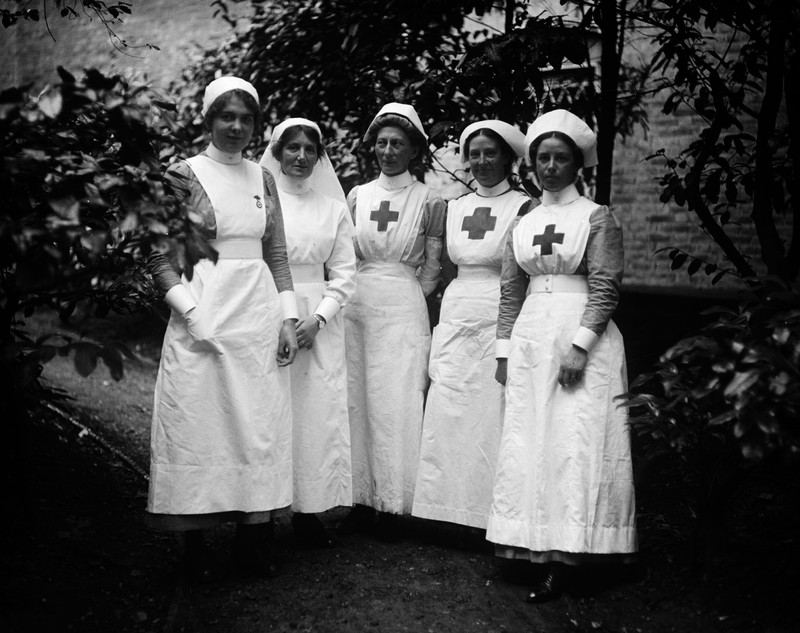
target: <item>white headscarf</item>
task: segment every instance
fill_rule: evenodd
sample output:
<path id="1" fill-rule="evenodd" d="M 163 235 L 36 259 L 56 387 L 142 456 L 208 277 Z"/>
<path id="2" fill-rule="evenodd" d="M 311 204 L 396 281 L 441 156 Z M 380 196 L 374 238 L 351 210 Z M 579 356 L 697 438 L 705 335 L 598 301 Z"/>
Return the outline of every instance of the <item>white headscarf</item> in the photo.
<path id="1" fill-rule="evenodd" d="M 497 120 L 484 120 L 475 122 L 467 126 L 460 136 L 459 142 L 461 161 L 466 164 L 469 158 L 466 143 L 470 136 L 479 130 L 484 129 L 490 129 L 499 135 L 508 145 L 515 154 L 513 162 L 515 167 L 525 154 L 525 135 L 515 127 L 505 122 Z"/>
<path id="2" fill-rule="evenodd" d="M 583 161 L 583 167 L 593 167 L 598 164 L 597 149 L 597 139 L 595 134 L 592 130 L 583 120 L 566 110 L 558 109 L 544 114 L 537 118 L 527 131 L 525 138 L 525 158 L 528 165 L 532 165 L 533 161 L 530 155 L 531 144 L 542 135 L 553 132 L 560 132 L 573 140 L 582 153 Z"/>
<path id="3" fill-rule="evenodd" d="M 227 92 L 237 89 L 242 90 L 250 94 L 259 105 L 259 99 L 257 91 L 252 84 L 240 78 L 231 76 L 224 76 L 216 79 L 209 83 L 205 90 L 202 104 L 201 115 L 205 116 L 211 106 L 218 97 Z"/>
<path id="4" fill-rule="evenodd" d="M 310 189 L 344 202 L 346 198 L 329 158 L 325 155 L 319 157 L 308 179 L 308 184 Z M 322 143 L 322 134 L 318 125 L 309 119 L 294 117 L 286 120 L 275 127 L 266 150 L 260 161 L 261 165 L 265 167 L 276 177 L 282 172 L 280 162 L 273 156 L 272 149 L 279 141 L 288 128 L 300 125 L 315 129 Z"/>
<path id="5" fill-rule="evenodd" d="M 373 119 L 365 135 L 363 140 L 367 141 L 374 124 L 381 116 L 389 114 L 400 116 L 406 119 L 419 131 L 427 144 L 428 137 L 421 122 L 420 118 L 413 106 L 396 102 L 392 102 L 384 105 Z"/>

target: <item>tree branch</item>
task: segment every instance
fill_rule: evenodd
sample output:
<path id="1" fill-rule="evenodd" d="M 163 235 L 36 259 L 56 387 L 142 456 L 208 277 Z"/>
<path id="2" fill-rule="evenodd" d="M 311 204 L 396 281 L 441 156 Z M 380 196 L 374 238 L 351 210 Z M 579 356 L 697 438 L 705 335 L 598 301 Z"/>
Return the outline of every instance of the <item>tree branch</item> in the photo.
<path id="1" fill-rule="evenodd" d="M 790 48 L 792 52 L 787 63 L 787 71 L 784 77 L 786 100 L 786 109 L 788 120 L 788 129 L 789 143 L 788 154 L 792 164 L 792 175 L 786 184 L 791 202 L 792 233 L 783 268 L 787 279 L 796 279 L 800 271 L 800 109 L 800 83 L 796 79 L 800 70 L 800 51 L 797 47 L 798 42 L 794 41 L 795 45 Z"/>
<path id="2" fill-rule="evenodd" d="M 53 41 L 54 42 L 56 41 L 49 24 L 47 13 L 47 0 L 42 0 L 44 20 L 48 33 Z"/>
<path id="3" fill-rule="evenodd" d="M 601 80 L 600 113 L 598 124 L 598 161 L 595 199 L 600 204 L 611 204 L 611 177 L 613 166 L 613 152 L 616 133 L 616 106 L 620 68 L 620 58 L 618 54 L 618 40 L 624 36 L 619 29 L 616 0 L 601 0 L 601 29 L 604 41 L 611 45 L 603 45 L 601 56 Z"/>
<path id="4" fill-rule="evenodd" d="M 717 221 L 703 198 L 701 190 L 702 175 L 722 132 L 725 127 L 725 119 L 727 115 L 727 110 L 724 98 L 726 88 L 722 79 L 717 75 L 711 75 L 711 81 L 713 98 L 717 114 L 704 135 L 702 147 L 685 179 L 687 205 L 699 218 L 702 226 L 719 246 L 741 276 L 745 278 L 755 277 L 755 272 L 746 259 L 734 244 L 723 228 Z"/>
<path id="5" fill-rule="evenodd" d="M 467 181 L 457 176 L 455 172 L 448 169 L 434 153 L 430 153 L 432 158 L 441 168 L 441 170 L 448 174 L 453 180 L 459 182 L 470 189 L 471 191 L 475 191 L 475 188 L 470 186 Z"/>
<path id="6" fill-rule="evenodd" d="M 766 79 L 762 105 L 757 119 L 758 127 L 755 154 L 753 205 L 751 216 L 758 236 L 762 254 L 769 274 L 783 276 L 782 272 L 785 250 L 775 224 L 772 199 L 774 172 L 773 163 L 773 153 L 770 147 L 774 134 L 782 97 L 784 65 L 784 49 L 788 32 L 789 16 L 788 5 L 780 0 L 773 0 L 769 6 L 770 19 L 768 41 Z"/>

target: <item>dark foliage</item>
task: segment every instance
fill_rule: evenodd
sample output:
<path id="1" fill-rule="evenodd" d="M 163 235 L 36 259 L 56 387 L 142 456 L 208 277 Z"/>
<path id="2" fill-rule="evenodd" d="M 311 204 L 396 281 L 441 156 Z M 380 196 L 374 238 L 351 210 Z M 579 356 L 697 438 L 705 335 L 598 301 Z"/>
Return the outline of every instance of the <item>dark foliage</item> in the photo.
<path id="1" fill-rule="evenodd" d="M 624 402 L 632 409 L 632 428 L 657 452 L 673 452 L 686 460 L 706 445 L 731 443 L 737 446 L 743 458 L 754 461 L 777 457 L 792 460 L 800 458 L 800 293 L 796 287 L 770 291 L 765 300 L 756 300 L 735 310 L 719 308 L 707 312 L 709 322 L 698 334 L 681 340 L 664 353 L 655 370 L 638 376 Z"/>
<path id="2" fill-rule="evenodd" d="M 389 100 L 414 104 L 436 148 L 456 139 L 465 125 L 479 118 L 499 118 L 525 127 L 543 110 L 568 105 L 591 121 L 595 119 L 590 91 L 578 90 L 592 76 L 587 45 L 593 20 L 565 22 L 564 18 L 527 15 L 527 2 L 506 2 L 506 31 L 466 31 L 466 15 L 475 10 L 479 15 L 493 8 L 493 2 L 436 0 L 393 0 L 378 3 L 355 0 L 286 0 L 267 3 L 253 2 L 255 13 L 248 29 L 220 48 L 207 51 L 187 70 L 176 89 L 186 111 L 186 139 L 198 138 L 199 122 L 197 108 L 204 86 L 218 74 L 235 74 L 252 81 L 262 96 L 266 122 L 274 124 L 289 116 L 306 116 L 320 124 L 330 145 L 332 160 L 346 187 L 374 176 L 376 167 L 360 141 L 374 114 Z"/>
<path id="3" fill-rule="evenodd" d="M 36 96 L 28 95 L 25 87 L 7 90 L 0 94 L 0 156 L 2 160 L 0 232 L 0 358 L 3 411 L 26 398 L 35 400 L 46 396 L 38 382 L 42 364 L 59 354 L 73 354 L 77 372 L 87 376 L 102 359 L 115 379 L 123 377 L 123 357 L 131 355 L 124 345 L 46 336 L 32 340 L 26 333 L 24 320 L 41 307 L 55 308 L 67 320 L 78 305 L 100 317 L 112 310 L 127 313 L 149 307 L 155 299 L 155 291 L 145 270 L 144 257 L 153 249 L 170 253 L 179 269 L 188 269 L 208 247 L 192 222 L 180 209 L 163 174 L 163 165 L 176 151 L 175 139 L 171 134 L 174 107 L 145 86 L 129 84 L 121 78 L 89 70 L 80 81 L 59 67 L 62 83 Z"/>

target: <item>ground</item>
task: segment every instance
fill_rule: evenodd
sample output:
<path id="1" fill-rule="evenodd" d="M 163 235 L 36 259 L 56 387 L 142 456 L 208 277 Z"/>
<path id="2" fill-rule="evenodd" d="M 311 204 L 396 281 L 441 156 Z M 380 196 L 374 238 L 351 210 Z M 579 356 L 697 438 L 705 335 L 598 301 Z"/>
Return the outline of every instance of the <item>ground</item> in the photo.
<path id="1" fill-rule="evenodd" d="M 638 488 L 641 561 L 635 568 L 597 571 L 573 593 L 554 603 L 532 607 L 522 600 L 536 573 L 532 566 L 496 560 L 485 541 L 465 539 L 450 526 L 406 518 L 404 539 L 390 543 L 365 535 L 339 535 L 339 547 L 328 550 L 307 550 L 295 543 L 287 518 L 279 521 L 277 532 L 282 561 L 280 576 L 269 580 L 236 576 L 229 563 L 230 527 L 212 532 L 215 580 L 203 585 L 188 584 L 178 570 L 178 544 L 171 536 L 148 530 L 143 523 L 147 486 L 149 420 L 159 347 L 159 327 L 119 321 L 99 336 L 124 336 L 142 361 L 127 364 L 125 379 L 116 383 L 102 364 L 88 379 L 79 377 L 68 358 L 55 358 L 44 367 L 46 380 L 69 391 L 76 399 L 45 409 L 29 427 L 24 469 L 15 476 L 29 503 L 12 509 L 3 526 L 0 628 L 4 633 L 44 631 L 187 632 L 313 631 L 318 632 L 536 632 L 665 633 L 670 631 L 782 633 L 795 630 L 800 583 L 798 544 L 800 513 L 797 486 L 771 472 L 756 475 L 735 496 L 709 566 L 693 571 L 686 506 L 678 480 L 656 468 Z M 323 516 L 333 530 L 346 510 L 338 509 Z M 39 318 L 33 328 L 63 327 L 54 321 Z"/>

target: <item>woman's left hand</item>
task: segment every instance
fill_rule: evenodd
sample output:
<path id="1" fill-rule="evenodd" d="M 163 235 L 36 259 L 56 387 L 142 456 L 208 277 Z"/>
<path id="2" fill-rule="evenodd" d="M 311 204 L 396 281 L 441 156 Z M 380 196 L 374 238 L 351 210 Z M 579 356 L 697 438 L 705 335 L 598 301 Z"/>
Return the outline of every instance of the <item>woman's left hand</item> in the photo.
<path id="1" fill-rule="evenodd" d="M 307 315 L 307 316 L 299 320 L 296 325 L 296 332 L 297 342 L 300 348 L 304 348 L 311 349 L 314 341 L 320 329 L 319 321 L 312 315 Z"/>
<path id="2" fill-rule="evenodd" d="M 562 360 L 558 376 L 558 382 L 563 387 L 570 387 L 575 385 L 582 380 L 587 362 L 588 355 L 586 351 L 573 345 Z"/>
<path id="3" fill-rule="evenodd" d="M 287 319 L 283 321 L 279 335 L 278 348 L 276 356 L 278 365 L 282 367 L 290 365 L 294 360 L 298 350 L 298 345 L 295 330 L 295 321 L 292 319 Z"/>

